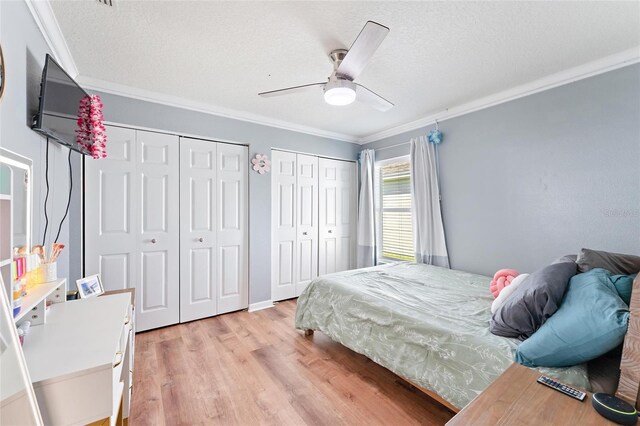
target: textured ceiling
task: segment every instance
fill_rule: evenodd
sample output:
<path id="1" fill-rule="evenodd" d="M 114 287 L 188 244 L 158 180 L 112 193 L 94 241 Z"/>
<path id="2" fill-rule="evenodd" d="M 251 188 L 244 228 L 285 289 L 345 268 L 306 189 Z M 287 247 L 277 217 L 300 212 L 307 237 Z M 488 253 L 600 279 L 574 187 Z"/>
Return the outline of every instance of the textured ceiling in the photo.
<path id="1" fill-rule="evenodd" d="M 237 2 L 133 1 L 115 0 L 116 7 L 110 8 L 95 1 L 52 1 L 53 9 L 81 76 L 94 78 L 333 132 L 362 137 L 610 55 L 640 46 L 640 2 Z M 257 96 L 258 92 L 326 80 L 332 69 L 327 54 L 335 48 L 348 48 L 368 19 L 387 25 L 392 30 L 357 81 L 395 103 L 396 107 L 384 114 L 357 102 L 347 107 L 333 107 L 324 103 L 321 93 L 264 99 Z"/>

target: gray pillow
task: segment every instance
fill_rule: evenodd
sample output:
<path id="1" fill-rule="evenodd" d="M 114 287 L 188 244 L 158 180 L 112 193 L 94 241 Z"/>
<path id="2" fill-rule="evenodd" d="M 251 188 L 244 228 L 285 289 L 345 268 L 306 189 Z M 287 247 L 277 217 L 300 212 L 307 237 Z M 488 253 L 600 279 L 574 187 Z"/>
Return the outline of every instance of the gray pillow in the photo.
<path id="1" fill-rule="evenodd" d="M 523 282 L 494 314 L 490 323 L 490 331 L 494 334 L 501 336 L 518 338 L 525 340 L 538 330 L 546 320 L 556 312 L 562 300 L 570 279 L 577 273 L 577 266 L 575 262 L 563 262 L 549 265 L 533 273 Z"/>
<path id="2" fill-rule="evenodd" d="M 552 262 L 552 264 L 570 262 L 576 262 L 577 260 L 577 255 L 565 255 L 561 257 Z"/>
<path id="3" fill-rule="evenodd" d="M 616 275 L 631 275 L 640 272 L 640 256 L 636 256 L 627 254 L 623 254 L 613 253 L 588 249 L 583 248 L 579 254 L 577 259 L 578 269 L 581 272 L 586 272 L 592 269 L 599 268 L 605 269 Z"/>

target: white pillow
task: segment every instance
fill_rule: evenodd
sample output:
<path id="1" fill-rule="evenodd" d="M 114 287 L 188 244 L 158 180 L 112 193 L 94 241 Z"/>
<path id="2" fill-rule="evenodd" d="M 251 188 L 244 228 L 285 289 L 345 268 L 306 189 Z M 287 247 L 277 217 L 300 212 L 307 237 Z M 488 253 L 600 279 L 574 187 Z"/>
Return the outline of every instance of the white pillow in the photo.
<path id="1" fill-rule="evenodd" d="M 530 274 L 520 274 L 514 278 L 511 284 L 501 290 L 497 298 L 493 302 L 491 308 L 491 313 L 494 314 L 497 310 L 507 299 L 516 289 Z"/>

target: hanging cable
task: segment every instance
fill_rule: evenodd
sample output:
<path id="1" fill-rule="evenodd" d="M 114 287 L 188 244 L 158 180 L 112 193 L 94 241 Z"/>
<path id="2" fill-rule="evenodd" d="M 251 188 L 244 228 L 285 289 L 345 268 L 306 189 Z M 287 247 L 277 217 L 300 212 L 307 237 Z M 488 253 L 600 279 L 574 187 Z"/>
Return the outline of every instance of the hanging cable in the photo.
<path id="1" fill-rule="evenodd" d="M 44 202 L 44 208 L 45 224 L 43 236 L 42 245 L 44 246 L 46 242 L 46 238 L 49 220 L 47 212 L 47 203 L 48 201 L 50 188 L 49 187 L 49 181 L 48 177 L 49 171 L 49 139 L 47 136 L 46 143 L 46 149 L 45 172 L 46 194 Z"/>
<path id="2" fill-rule="evenodd" d="M 68 157 L 69 175 L 69 191 L 68 200 L 65 213 L 61 221 L 55 238 L 54 243 L 57 243 L 60 235 L 63 224 L 67 217 L 69 212 L 72 194 L 73 186 L 73 179 L 71 159 L 72 150 L 69 149 Z"/>

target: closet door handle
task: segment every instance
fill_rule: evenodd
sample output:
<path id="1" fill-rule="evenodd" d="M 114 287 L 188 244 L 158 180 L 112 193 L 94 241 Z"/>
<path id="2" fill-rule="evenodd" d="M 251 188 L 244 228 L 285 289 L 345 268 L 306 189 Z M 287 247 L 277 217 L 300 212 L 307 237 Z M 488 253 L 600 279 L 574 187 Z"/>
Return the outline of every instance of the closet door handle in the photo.
<path id="1" fill-rule="evenodd" d="M 328 232 L 330 235 L 333 231 L 332 230 L 328 230 Z"/>
<path id="2" fill-rule="evenodd" d="M 149 241 L 153 244 L 157 243 L 157 239 L 155 238 L 153 238 Z"/>
<path id="3" fill-rule="evenodd" d="M 309 234 L 305 231 L 301 233 L 303 234 L 302 235 L 306 236 L 307 235 Z"/>
<path id="4" fill-rule="evenodd" d="M 199 238 L 198 239 L 199 242 L 203 242 L 205 240 L 201 237 Z"/>

